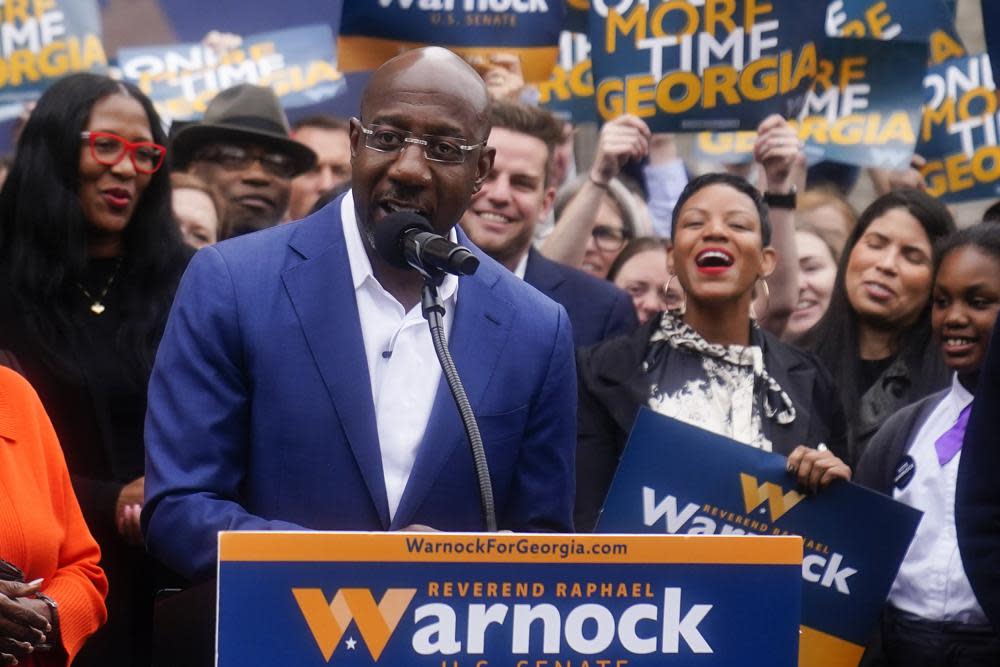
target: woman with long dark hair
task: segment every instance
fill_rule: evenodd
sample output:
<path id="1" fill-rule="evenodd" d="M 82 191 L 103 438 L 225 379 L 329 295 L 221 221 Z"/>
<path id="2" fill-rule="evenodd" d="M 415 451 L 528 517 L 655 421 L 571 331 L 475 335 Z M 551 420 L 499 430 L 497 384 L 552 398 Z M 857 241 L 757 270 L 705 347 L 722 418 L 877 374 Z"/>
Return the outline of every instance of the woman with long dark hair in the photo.
<path id="1" fill-rule="evenodd" d="M 948 208 L 929 195 L 913 188 L 891 192 L 876 199 L 862 214 L 844 249 L 828 310 L 818 324 L 806 335 L 805 342 L 832 372 L 848 417 L 849 461 L 857 463 L 875 431 L 900 408 L 946 386 L 947 372 L 931 342 L 930 305 L 934 243 L 956 229 Z"/>
<path id="2" fill-rule="evenodd" d="M 20 137 L 13 166 L 0 194 L 0 349 L 8 350 L 37 390 L 55 425 L 84 515 L 99 544 L 110 583 L 109 624 L 90 641 L 76 664 L 147 664 L 152 584 L 151 566 L 144 553 L 139 526 L 144 470 L 143 427 L 147 381 L 175 287 L 190 255 L 172 219 L 169 176 L 164 168 L 166 137 L 151 102 L 134 86 L 94 74 L 75 74 L 57 82 L 40 99 Z"/>
<path id="3" fill-rule="evenodd" d="M 850 478 L 850 471 L 839 458 L 846 450 L 843 416 L 831 378 L 812 355 L 788 346 L 759 327 L 750 312 L 756 288 L 765 291 L 764 280 L 774 269 L 776 261 L 767 209 L 761 193 L 739 176 L 718 173 L 701 176 L 688 183 L 672 213 L 673 276 L 686 294 L 682 309 L 654 316 L 632 334 L 578 352 L 579 386 L 576 529 L 592 530 L 633 423 L 642 406 L 760 449 L 789 456 L 788 470 L 802 486 L 814 490 L 836 479 Z"/>

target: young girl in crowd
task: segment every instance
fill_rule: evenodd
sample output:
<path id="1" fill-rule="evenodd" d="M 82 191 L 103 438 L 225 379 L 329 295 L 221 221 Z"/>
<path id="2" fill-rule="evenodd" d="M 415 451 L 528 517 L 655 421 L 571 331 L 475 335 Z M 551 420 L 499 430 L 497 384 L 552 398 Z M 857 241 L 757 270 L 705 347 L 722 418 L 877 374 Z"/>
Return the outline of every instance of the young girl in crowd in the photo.
<path id="1" fill-rule="evenodd" d="M 850 478 L 849 470 L 836 455 L 843 455 L 846 444 L 843 415 L 832 381 L 813 356 L 784 344 L 760 328 L 750 316 L 754 289 L 772 272 L 776 260 L 767 209 L 759 192 L 740 177 L 717 173 L 694 178 L 681 193 L 672 219 L 673 269 L 686 297 L 683 309 L 653 317 L 633 334 L 581 351 L 578 358 L 579 387 L 576 528 L 585 532 L 593 528 L 625 444 L 626 439 L 641 405 L 764 450 L 790 455 L 790 465 L 802 484 L 814 489 L 836 478 Z M 803 448 L 825 443 L 830 451 Z"/>
<path id="2" fill-rule="evenodd" d="M 832 373 L 846 412 L 849 432 L 849 463 L 856 464 L 875 431 L 898 409 L 945 386 L 946 372 L 937 355 L 927 351 L 930 344 L 930 296 L 932 280 L 933 243 L 956 229 L 947 208 L 931 196 L 913 189 L 895 191 L 878 198 L 862 213 L 844 249 L 826 315 L 803 339 Z"/>
<path id="3" fill-rule="evenodd" d="M 885 665 L 905 667 L 1000 666 L 1000 639 L 992 630 L 963 569 L 955 526 L 955 491 L 963 438 L 981 367 L 1000 308 L 1000 226 L 978 225 L 945 239 L 939 247 L 932 301 L 932 329 L 944 360 L 952 373 L 951 386 L 897 412 L 875 435 L 858 466 L 854 480 L 921 510 L 924 514 L 889 595 L 881 645 L 870 650 L 870 654 L 884 653 Z M 991 470 L 982 470 L 981 475 L 996 474 Z"/>

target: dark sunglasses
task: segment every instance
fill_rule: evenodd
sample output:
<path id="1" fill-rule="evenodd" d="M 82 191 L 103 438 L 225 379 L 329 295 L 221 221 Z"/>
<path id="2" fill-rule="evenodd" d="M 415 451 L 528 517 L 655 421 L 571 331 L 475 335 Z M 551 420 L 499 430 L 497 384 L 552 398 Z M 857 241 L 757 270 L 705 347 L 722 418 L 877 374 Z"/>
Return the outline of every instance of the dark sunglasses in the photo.
<path id="1" fill-rule="evenodd" d="M 285 154 L 232 145 L 220 145 L 205 149 L 197 154 L 195 159 L 214 162 L 228 170 L 241 170 L 249 168 L 255 161 L 259 161 L 264 170 L 279 178 L 290 179 L 296 174 L 295 165 L 291 157 Z"/>

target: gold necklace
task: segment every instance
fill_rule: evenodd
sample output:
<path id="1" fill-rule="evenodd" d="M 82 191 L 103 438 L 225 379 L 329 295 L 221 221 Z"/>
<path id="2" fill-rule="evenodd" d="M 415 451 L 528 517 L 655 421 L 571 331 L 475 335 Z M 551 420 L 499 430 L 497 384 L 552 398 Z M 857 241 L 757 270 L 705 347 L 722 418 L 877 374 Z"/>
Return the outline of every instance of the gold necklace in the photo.
<path id="1" fill-rule="evenodd" d="M 95 316 L 101 315 L 106 309 L 102 302 L 118 275 L 123 260 L 119 256 L 114 270 L 107 280 L 97 297 L 94 297 L 80 282 L 74 283 L 87 299 L 91 301 L 90 310 Z"/>

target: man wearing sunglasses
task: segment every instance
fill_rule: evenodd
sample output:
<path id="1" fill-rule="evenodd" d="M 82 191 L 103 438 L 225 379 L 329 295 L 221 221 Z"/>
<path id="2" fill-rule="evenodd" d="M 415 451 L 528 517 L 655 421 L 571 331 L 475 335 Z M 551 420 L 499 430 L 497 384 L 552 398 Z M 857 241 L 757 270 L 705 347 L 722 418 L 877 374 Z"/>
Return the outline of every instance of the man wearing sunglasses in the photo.
<path id="1" fill-rule="evenodd" d="M 444 383 L 420 304 L 422 278 L 416 270 L 393 267 L 374 250 L 373 232 L 393 211 L 419 212 L 438 233 L 470 246 L 481 262 L 474 276 L 447 276 L 439 287 L 449 347 L 479 424 L 491 477 L 498 528 L 519 531 L 566 531 L 572 529 L 576 404 L 572 334 L 565 310 L 511 274 L 475 247 L 455 227 L 493 166 L 487 88 L 474 70 L 452 52 L 436 47 L 407 51 L 374 72 L 363 95 L 359 118 L 351 120 L 352 190 L 306 219 L 202 249 L 192 261 L 178 291 L 150 383 L 144 525 L 148 549 L 173 569 L 198 580 L 214 573 L 218 530 L 394 530 L 417 526 L 456 531 L 483 530 L 485 525 L 472 455 L 456 406 Z"/>
<path id="2" fill-rule="evenodd" d="M 551 182 L 551 167 L 555 148 L 563 139 L 562 125 L 548 111 L 518 103 L 494 101 L 490 110 L 492 125 L 489 143 L 497 149 L 493 167 L 482 188 L 474 197 L 461 222 L 463 229 L 480 248 L 526 282 L 566 308 L 572 324 L 575 344 L 579 346 L 593 345 L 609 337 L 630 333 L 638 324 L 634 308 L 628 295 L 609 282 L 547 259 L 532 247 L 536 227 L 548 213 L 555 197 L 555 189 Z"/>
<path id="3" fill-rule="evenodd" d="M 290 138 L 288 121 L 274 92 L 269 88 L 246 84 L 241 84 L 220 92 L 209 105 L 202 121 L 189 124 L 173 133 L 171 157 L 175 170 L 192 172 L 208 183 L 217 193 L 224 206 L 219 227 L 227 238 L 274 226 L 284 218 L 288 208 L 292 178 L 313 168 L 317 155 L 305 145 Z"/>

